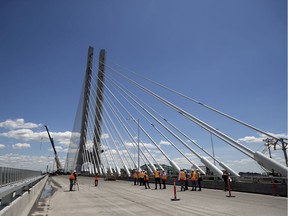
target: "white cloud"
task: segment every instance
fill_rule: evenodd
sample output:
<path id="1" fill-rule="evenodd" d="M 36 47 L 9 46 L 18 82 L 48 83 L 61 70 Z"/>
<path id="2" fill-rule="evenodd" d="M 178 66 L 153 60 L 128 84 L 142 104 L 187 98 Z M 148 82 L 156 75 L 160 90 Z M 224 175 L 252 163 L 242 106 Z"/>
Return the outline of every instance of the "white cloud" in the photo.
<path id="1" fill-rule="evenodd" d="M 157 148 L 154 144 L 150 143 L 144 143 L 145 147 L 148 149 L 153 149 Z"/>
<path id="2" fill-rule="evenodd" d="M 0 137 L 4 137 L 26 141 L 31 141 L 40 142 L 44 141 L 45 142 L 50 142 L 49 139 L 47 132 L 44 131 L 40 132 L 34 132 L 33 130 L 29 129 L 18 129 L 16 130 L 11 130 L 7 132 L 0 133 Z M 69 146 L 71 138 L 71 132 L 67 131 L 65 132 L 50 132 L 50 134 L 53 139 L 54 143 L 59 143 L 60 145 Z"/>
<path id="3" fill-rule="evenodd" d="M 101 135 L 101 138 L 104 139 L 108 139 L 109 138 L 109 134 L 105 133 Z"/>
<path id="4" fill-rule="evenodd" d="M 5 147 L 5 145 L 4 144 L 0 144 L 0 149 L 6 148 Z"/>
<path id="5" fill-rule="evenodd" d="M 13 144 L 12 147 L 14 149 L 24 149 L 32 147 L 29 145 L 31 144 L 25 143 L 15 143 L 17 144 Z"/>
<path id="6" fill-rule="evenodd" d="M 24 129 L 28 129 L 37 128 L 41 126 L 41 124 L 37 124 L 29 122 L 25 123 L 24 119 L 20 119 L 12 120 L 9 119 L 3 122 L 0 122 L 0 127 L 8 129 L 17 129 L 21 128 Z"/>
<path id="7" fill-rule="evenodd" d="M 238 141 L 242 142 L 251 143 L 259 143 L 263 142 L 263 137 L 248 136 L 246 136 L 246 137 L 238 139 Z"/>
<path id="8" fill-rule="evenodd" d="M 267 136 L 263 134 L 259 134 L 259 137 L 251 136 L 246 136 L 242 138 L 238 139 L 238 141 L 248 143 L 262 143 L 266 141 L 264 141 L 267 137 Z M 282 133 L 278 134 L 268 133 L 278 138 L 287 138 L 287 134 Z"/>
<path id="9" fill-rule="evenodd" d="M 0 158 L 0 167 L 6 167 L 23 169 L 34 170 L 42 171 L 46 171 L 47 165 L 49 166 L 49 169 L 53 169 L 54 159 L 54 157 L 40 155 L 40 156 L 31 155 L 27 155 L 13 154 L 9 154 L 1 155 Z M 62 165 L 65 162 L 63 158 L 59 158 Z"/>
<path id="10" fill-rule="evenodd" d="M 167 141 L 161 140 L 159 144 L 162 145 L 171 145 L 171 143 Z"/>
<path id="11" fill-rule="evenodd" d="M 128 147 L 134 147 L 132 148 L 138 147 L 138 144 L 133 143 L 129 142 L 125 142 L 125 145 Z"/>
<path id="12" fill-rule="evenodd" d="M 72 133 L 69 131 L 65 131 L 67 132 L 50 132 L 50 134 L 53 139 L 54 143 L 59 143 L 60 145 L 69 146 L 71 138 Z M 48 135 L 46 134 L 45 133 L 44 137 L 47 142 L 48 140 Z"/>
<path id="13" fill-rule="evenodd" d="M 64 148 L 61 146 L 55 146 L 55 147 L 57 154 L 61 152 L 63 152 L 67 153 L 68 152 L 68 148 Z M 49 150 L 49 151 L 54 152 L 54 149 L 53 151 L 52 146 Z"/>

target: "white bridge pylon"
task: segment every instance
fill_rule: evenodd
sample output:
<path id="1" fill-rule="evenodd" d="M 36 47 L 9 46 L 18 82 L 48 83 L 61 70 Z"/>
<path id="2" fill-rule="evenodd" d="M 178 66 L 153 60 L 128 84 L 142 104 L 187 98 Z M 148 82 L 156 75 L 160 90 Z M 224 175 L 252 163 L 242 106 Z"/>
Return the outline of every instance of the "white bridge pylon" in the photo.
<path id="1" fill-rule="evenodd" d="M 68 169 L 79 167 L 79 163 L 85 164 L 85 170 L 93 174 L 98 173 L 106 175 L 131 175 L 131 171 L 137 169 L 148 169 L 151 173 L 157 169 L 164 170 L 163 165 L 170 165 L 177 173 L 182 169 L 197 169 L 203 174 L 207 173 L 205 167 L 216 176 L 221 178 L 224 170 L 228 171 L 231 176 L 239 177 L 238 173 L 218 157 L 208 151 L 208 145 L 199 143 L 206 143 L 208 138 L 213 135 L 221 145 L 228 145 L 236 149 L 236 153 L 240 153 L 256 162 L 268 172 L 275 172 L 287 177 L 288 167 L 256 150 L 252 150 L 218 129 L 197 117 L 186 110 L 194 103 L 202 108 L 227 119 L 255 133 L 261 133 L 269 138 L 280 139 L 273 135 L 239 120 L 176 91 L 137 74 L 125 68 L 117 66 L 112 66 L 99 58 L 98 63 L 103 68 L 91 69 L 89 86 L 85 83 L 84 87 L 89 93 L 89 98 L 82 96 L 79 107 L 86 107 L 82 105 L 87 103 L 85 117 L 86 121 L 80 123 L 85 129 L 85 143 L 93 143 L 90 148 L 84 148 L 71 141 L 66 163 Z M 76 156 L 81 153 L 82 157 Z M 99 125 L 98 129 L 94 125 Z"/>

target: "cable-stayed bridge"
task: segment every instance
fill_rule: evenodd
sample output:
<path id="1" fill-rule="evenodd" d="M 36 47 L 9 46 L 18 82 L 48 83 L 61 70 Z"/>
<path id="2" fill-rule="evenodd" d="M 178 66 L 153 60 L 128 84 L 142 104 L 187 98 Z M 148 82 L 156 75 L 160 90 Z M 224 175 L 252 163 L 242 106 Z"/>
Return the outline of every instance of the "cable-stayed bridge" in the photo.
<path id="1" fill-rule="evenodd" d="M 105 49 L 100 51 L 99 57 L 95 57 L 93 48 L 91 46 L 88 51 L 86 74 L 66 161 L 65 170 L 69 172 L 75 169 L 79 172 L 87 172 L 91 174 L 99 173 L 101 175 L 131 175 L 133 170 L 146 169 L 152 173 L 157 169 L 163 170 L 170 166 L 172 171 L 177 173 L 182 169 L 197 169 L 204 174 L 212 173 L 218 177 L 222 177 L 222 170 L 227 170 L 233 177 L 238 177 L 239 170 L 235 170 L 235 165 L 227 163 L 224 155 L 235 154 L 251 161 L 251 163 L 258 164 L 265 172 L 276 173 L 282 176 L 287 176 L 287 157 L 286 153 L 287 141 L 286 137 L 278 137 L 262 129 L 249 124 L 175 90 L 172 82 L 170 87 L 148 78 L 118 64 L 107 62 Z M 240 129 L 248 133 L 260 134 L 264 137 L 263 144 L 263 149 L 259 150 L 248 147 L 235 138 L 233 130 Z M 282 161 L 274 159 L 271 155 L 271 151 L 281 149 Z M 213 115 L 217 116 L 218 120 L 212 124 L 202 119 Z M 223 122 L 230 122 L 231 128 L 221 128 Z M 175 73 L 175 82 L 177 82 L 177 73 Z"/>
<path id="2" fill-rule="evenodd" d="M 37 215 L 56 215 L 71 214 L 67 209 L 74 213 L 79 212 L 94 215 L 96 211 L 110 215 L 117 211 L 117 215 L 139 214 L 156 213 L 160 215 L 173 215 L 178 214 L 178 210 L 187 209 L 180 214 L 189 215 L 198 209 L 198 215 L 239 215 L 248 214 L 259 212 L 269 215 L 273 212 L 279 215 L 287 214 L 286 198 L 278 197 L 267 197 L 236 192 L 236 199 L 223 202 L 220 197 L 222 192 L 208 189 L 223 189 L 222 181 L 216 177 L 222 177 L 222 170 L 227 170 L 235 180 L 231 184 L 233 192 L 238 191 L 277 195 L 287 197 L 287 158 L 286 153 L 287 141 L 286 137 L 279 137 L 238 119 L 162 84 L 148 78 L 115 63 L 108 63 L 105 50 L 101 50 L 99 58 L 95 58 L 92 46 L 88 51 L 86 74 L 65 165 L 66 173 L 75 169 L 79 172 L 91 175 L 78 177 L 81 190 L 70 192 L 77 193 L 77 200 L 68 192 L 69 184 L 67 175 L 52 177 L 54 186 L 57 190 L 55 196 L 46 198 L 44 203 L 38 204 L 41 208 L 31 211 L 42 190 L 45 195 L 47 185 L 51 184 L 51 178 L 38 172 L 0 167 L 0 215 Z M 181 193 L 181 206 L 175 209 L 175 205 L 170 204 L 171 191 L 176 191 L 176 180 L 180 169 L 197 169 L 206 175 L 203 181 L 204 192 Z M 131 175 L 134 170 L 146 169 L 151 176 L 156 169 L 168 171 L 167 190 L 146 190 L 131 184 Z M 263 172 L 272 173 L 278 177 L 267 176 L 238 179 L 242 166 L 236 167 L 231 157 L 248 159 L 250 164 L 260 166 Z M 248 134 L 260 134 L 263 139 L 263 145 L 261 149 L 254 149 L 243 144 L 234 131 L 239 129 Z M 90 176 L 97 173 L 101 175 L 100 187 L 91 186 L 94 179 Z M 103 181 L 110 176 L 117 176 L 120 181 Z M 284 159 L 280 160 L 274 156 L 276 150 Z M 227 129 L 223 123 L 232 122 Z M 212 116 L 218 116 L 217 121 L 211 120 Z M 216 205 L 222 207 L 215 212 Z M 207 208 L 207 203 L 214 204 Z M 152 185 L 155 180 L 151 178 Z M 132 207 L 127 211 L 127 206 Z"/>

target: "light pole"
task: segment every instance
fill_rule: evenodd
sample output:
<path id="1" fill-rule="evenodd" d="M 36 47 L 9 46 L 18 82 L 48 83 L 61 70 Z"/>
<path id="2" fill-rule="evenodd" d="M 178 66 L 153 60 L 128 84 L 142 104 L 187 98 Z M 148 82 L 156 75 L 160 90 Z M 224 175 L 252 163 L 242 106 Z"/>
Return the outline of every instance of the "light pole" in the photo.
<path id="1" fill-rule="evenodd" d="M 137 138 L 138 142 L 138 171 L 140 171 L 140 149 L 139 136 L 140 132 L 139 127 L 139 119 L 137 120 L 138 132 Z"/>
<path id="2" fill-rule="evenodd" d="M 210 135 L 211 139 L 212 151 L 213 155 L 214 165 L 216 165 L 215 158 L 214 145 L 213 140 L 213 136 L 211 132 Z"/>

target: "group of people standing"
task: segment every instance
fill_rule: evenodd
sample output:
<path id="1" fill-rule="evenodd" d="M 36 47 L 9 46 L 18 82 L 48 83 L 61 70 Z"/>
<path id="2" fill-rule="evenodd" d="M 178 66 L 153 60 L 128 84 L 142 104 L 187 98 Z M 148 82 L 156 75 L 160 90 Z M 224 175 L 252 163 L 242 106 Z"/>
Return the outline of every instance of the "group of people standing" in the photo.
<path id="1" fill-rule="evenodd" d="M 198 185 L 198 191 L 201 191 L 202 187 L 201 186 L 202 178 L 200 173 L 199 170 L 193 171 L 195 170 L 192 170 L 190 176 L 191 181 L 192 183 L 192 187 L 191 191 L 196 191 Z M 183 169 L 181 169 L 179 175 L 178 179 L 180 182 L 181 187 L 181 191 L 185 191 L 188 190 L 189 176 L 187 171 Z"/>
<path id="2" fill-rule="evenodd" d="M 147 172 L 148 171 L 141 171 L 135 171 L 133 174 L 134 181 L 134 185 L 138 185 L 143 186 L 141 185 L 145 186 L 145 189 L 150 189 L 149 180 L 149 176 Z M 159 188 L 162 189 L 162 186 L 163 184 L 163 189 L 166 189 L 166 185 L 167 175 L 166 171 L 163 171 L 161 172 L 157 169 L 154 173 L 155 186 L 155 190 L 157 190 L 159 184 Z M 162 185 L 160 184 L 162 183 Z"/>
<path id="3" fill-rule="evenodd" d="M 146 186 L 145 187 L 145 189 L 150 189 L 149 180 L 149 176 L 146 171 L 142 171 L 138 172 L 136 170 L 133 174 L 134 181 L 134 185 Z M 155 186 L 155 190 L 159 189 L 158 188 L 158 184 L 160 189 L 166 189 L 167 174 L 165 170 L 161 172 L 158 168 L 154 173 Z M 200 173 L 199 170 L 194 171 L 193 169 L 190 176 L 190 178 L 192 183 L 192 187 L 191 191 L 196 191 L 198 185 L 198 191 L 201 191 L 202 188 L 201 185 L 202 178 Z M 182 191 L 188 190 L 188 186 L 189 178 L 187 171 L 182 169 L 179 174 L 178 180 L 180 181 L 181 188 L 181 192 Z"/>

